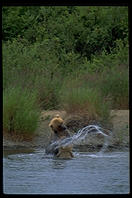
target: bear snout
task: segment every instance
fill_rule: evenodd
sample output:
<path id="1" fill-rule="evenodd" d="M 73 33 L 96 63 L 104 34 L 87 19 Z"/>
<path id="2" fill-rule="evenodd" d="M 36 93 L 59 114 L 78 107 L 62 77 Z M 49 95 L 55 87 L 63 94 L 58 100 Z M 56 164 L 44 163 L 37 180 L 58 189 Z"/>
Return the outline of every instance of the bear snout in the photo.
<path id="1" fill-rule="evenodd" d="M 60 125 L 59 128 L 59 130 L 66 130 L 68 128 L 64 125 Z"/>

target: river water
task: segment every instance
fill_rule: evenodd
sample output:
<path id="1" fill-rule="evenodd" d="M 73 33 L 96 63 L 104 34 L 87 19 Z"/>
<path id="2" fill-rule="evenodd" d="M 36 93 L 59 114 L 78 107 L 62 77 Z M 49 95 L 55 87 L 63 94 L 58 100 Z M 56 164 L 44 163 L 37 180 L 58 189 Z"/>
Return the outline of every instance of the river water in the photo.
<path id="1" fill-rule="evenodd" d="M 107 152 L 103 153 L 81 152 L 74 152 L 75 158 L 68 160 L 60 159 L 56 159 L 51 156 L 45 154 L 44 150 L 40 149 L 41 150 L 27 150 L 7 151 L 4 153 L 3 164 L 3 193 L 8 194 L 128 194 L 130 191 L 129 159 L 129 152 Z"/>

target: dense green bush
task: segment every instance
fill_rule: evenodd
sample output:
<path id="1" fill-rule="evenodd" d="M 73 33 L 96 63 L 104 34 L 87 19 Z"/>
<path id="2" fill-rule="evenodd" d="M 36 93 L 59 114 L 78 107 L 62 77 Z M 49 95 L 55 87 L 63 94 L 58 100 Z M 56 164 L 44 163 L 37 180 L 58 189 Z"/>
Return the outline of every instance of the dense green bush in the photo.
<path id="1" fill-rule="evenodd" d="M 128 37 L 128 8 L 126 7 L 102 6 L 104 7 L 92 6 L 81 7 L 75 6 L 71 7 L 63 6 L 38 6 L 32 7 L 32 6 L 21 7 L 3 7 L 3 24 L 3 40 L 11 40 L 20 37 L 21 39 L 25 39 L 31 44 L 38 42 L 41 42 L 45 40 L 52 42 L 55 41 L 56 43 L 58 56 L 65 49 L 66 53 L 74 51 L 85 57 L 90 58 L 92 54 L 99 53 L 105 48 L 110 53 L 110 48 L 114 48 L 116 39 L 122 39 Z"/>
<path id="2" fill-rule="evenodd" d="M 13 136 L 15 135 L 16 136 L 23 138 L 23 136 L 26 136 L 27 138 L 33 135 L 38 125 L 39 113 L 40 112 L 39 108 L 36 104 L 36 94 L 37 93 L 33 92 L 32 93 L 25 89 L 23 89 L 19 87 L 15 87 L 13 88 L 7 89 L 4 91 L 3 98 L 3 128 L 4 132 L 8 133 Z"/>

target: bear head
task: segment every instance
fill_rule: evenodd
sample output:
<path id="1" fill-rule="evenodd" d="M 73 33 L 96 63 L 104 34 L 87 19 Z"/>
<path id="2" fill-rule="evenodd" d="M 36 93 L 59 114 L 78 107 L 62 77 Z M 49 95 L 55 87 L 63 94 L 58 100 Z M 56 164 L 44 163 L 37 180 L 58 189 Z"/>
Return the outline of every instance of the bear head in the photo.
<path id="1" fill-rule="evenodd" d="M 66 126 L 64 125 L 64 121 L 59 115 L 58 113 L 54 118 L 50 121 L 49 126 L 54 132 L 56 134 L 61 134 L 61 132 L 66 130 Z"/>

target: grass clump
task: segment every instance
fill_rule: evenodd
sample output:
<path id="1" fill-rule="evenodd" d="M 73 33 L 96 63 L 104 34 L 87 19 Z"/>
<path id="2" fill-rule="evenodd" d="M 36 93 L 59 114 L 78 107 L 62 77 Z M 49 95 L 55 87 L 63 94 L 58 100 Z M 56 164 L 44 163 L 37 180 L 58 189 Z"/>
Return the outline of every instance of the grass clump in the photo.
<path id="1" fill-rule="evenodd" d="M 38 78 L 38 82 L 35 84 L 35 88 L 37 91 L 37 101 L 39 105 L 40 105 L 42 109 L 47 110 L 57 109 L 59 104 L 59 98 L 58 93 L 60 89 L 61 84 L 60 83 L 59 79 L 54 79 L 53 81 L 47 77 L 43 78 L 43 76 L 41 76 Z"/>
<path id="2" fill-rule="evenodd" d="M 120 67 L 121 68 L 114 68 L 109 71 L 104 72 L 101 77 L 101 79 L 99 83 L 100 89 L 101 92 L 103 97 L 110 101 L 111 101 L 113 110 L 114 109 L 129 109 L 129 78 L 128 69 L 124 69 Z"/>
<path id="3" fill-rule="evenodd" d="M 3 125 L 4 135 L 7 134 L 11 135 L 13 137 L 20 139 L 31 139 L 33 136 L 38 124 L 39 114 L 39 108 L 36 104 L 36 93 L 34 92 L 30 92 L 26 89 L 23 89 L 19 87 L 13 87 L 15 88 L 7 89 L 5 90 L 3 96 Z"/>
<path id="4" fill-rule="evenodd" d="M 109 112 L 109 106 L 108 102 L 105 102 L 97 89 L 93 89 L 88 87 L 82 87 L 74 88 L 72 87 L 68 89 L 63 89 L 63 92 L 61 96 L 61 100 L 63 104 L 63 108 L 67 111 L 68 114 L 73 113 L 77 115 L 86 116 L 90 120 L 98 120 L 102 119 L 104 120 L 108 118 Z"/>

